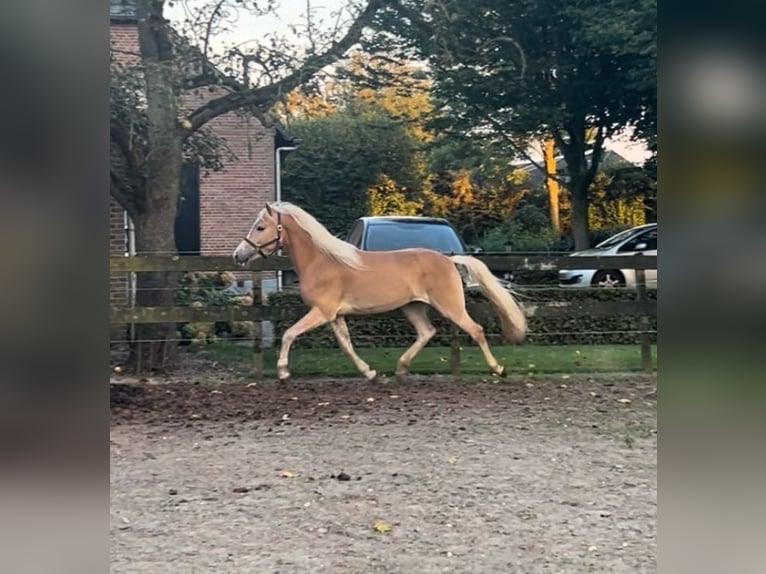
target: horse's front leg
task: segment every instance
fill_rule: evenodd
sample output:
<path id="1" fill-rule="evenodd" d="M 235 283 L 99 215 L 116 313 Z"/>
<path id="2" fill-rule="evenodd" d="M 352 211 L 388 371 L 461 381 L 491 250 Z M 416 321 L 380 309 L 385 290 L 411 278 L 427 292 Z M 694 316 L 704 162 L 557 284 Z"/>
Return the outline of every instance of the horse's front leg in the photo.
<path id="1" fill-rule="evenodd" d="M 368 381 L 373 381 L 377 376 L 376 371 L 370 369 L 369 365 L 357 355 L 353 348 L 348 327 L 344 317 L 338 316 L 332 323 L 333 329 L 341 349 L 352 361 L 356 367 Z"/>
<path id="2" fill-rule="evenodd" d="M 289 354 L 290 348 L 294 340 L 299 336 L 328 322 L 324 314 L 318 308 L 314 307 L 296 323 L 286 330 L 282 338 L 282 343 L 279 358 L 277 364 L 278 379 L 281 381 L 289 380 L 290 374 L 288 366 L 289 362 Z"/>

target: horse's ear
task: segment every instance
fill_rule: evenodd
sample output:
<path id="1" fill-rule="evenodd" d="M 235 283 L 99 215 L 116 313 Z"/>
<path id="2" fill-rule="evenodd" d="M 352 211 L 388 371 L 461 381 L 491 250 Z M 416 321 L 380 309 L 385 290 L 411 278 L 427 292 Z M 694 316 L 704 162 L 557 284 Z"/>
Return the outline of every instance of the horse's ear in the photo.
<path id="1" fill-rule="evenodd" d="M 273 216 L 273 211 L 272 207 L 268 202 L 266 205 L 266 210 L 269 216 Z"/>

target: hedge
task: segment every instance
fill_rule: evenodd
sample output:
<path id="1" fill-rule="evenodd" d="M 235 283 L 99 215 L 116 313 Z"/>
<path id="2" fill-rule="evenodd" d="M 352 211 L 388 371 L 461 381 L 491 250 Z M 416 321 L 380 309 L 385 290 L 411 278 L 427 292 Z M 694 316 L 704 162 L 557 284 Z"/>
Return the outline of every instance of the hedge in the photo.
<path id="1" fill-rule="evenodd" d="M 529 319 L 527 343 L 546 345 L 559 344 L 639 344 L 640 320 L 639 316 L 621 315 L 606 317 L 533 317 Z M 415 340 L 416 332 L 400 310 L 377 315 L 363 316 L 348 316 L 347 321 L 354 346 L 362 348 L 379 346 L 394 347 L 407 347 Z M 626 290 L 537 288 L 519 291 L 518 300 L 524 303 L 585 300 L 596 301 L 636 301 L 636 291 Z M 301 317 L 307 310 L 297 291 L 284 291 L 269 295 L 267 305 L 292 308 L 288 318 L 274 322 L 274 336 L 280 338 L 286 329 Z M 337 348 L 337 342 L 330 326 L 326 325 L 299 337 L 293 345 L 298 348 Z M 429 344 L 436 346 L 448 346 L 450 342 L 451 323 L 434 310 L 430 308 L 429 315 L 438 332 Z M 484 328 L 490 343 L 498 344 L 500 340 L 500 329 L 496 314 L 492 311 L 473 316 Z M 657 318 L 650 317 L 651 341 L 656 342 Z M 487 301 L 478 293 L 469 290 L 466 297 L 468 301 Z M 467 345 L 474 345 L 473 341 L 461 330 L 461 343 Z M 656 299 L 656 291 L 652 290 L 648 292 L 649 299 Z"/>

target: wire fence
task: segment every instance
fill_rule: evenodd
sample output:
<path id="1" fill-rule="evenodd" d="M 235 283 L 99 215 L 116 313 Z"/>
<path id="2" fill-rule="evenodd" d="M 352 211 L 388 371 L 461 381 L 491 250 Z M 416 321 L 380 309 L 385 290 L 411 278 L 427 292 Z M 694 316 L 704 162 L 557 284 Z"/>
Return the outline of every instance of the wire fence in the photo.
<path id="1" fill-rule="evenodd" d="M 273 278 L 277 271 L 289 269 L 289 261 L 280 256 L 259 261 L 257 269 L 240 269 L 234 266 L 229 252 L 218 255 L 181 257 L 156 251 L 131 257 L 112 257 L 112 277 L 130 278 L 128 294 L 113 289 L 112 309 L 113 325 L 111 344 L 118 347 L 164 341 L 185 344 L 198 350 L 211 343 L 253 348 L 254 357 L 264 348 L 278 349 L 283 331 L 302 315 L 298 285 L 290 285 L 279 294 Z M 532 311 L 531 327 L 525 340 L 532 346 L 621 342 L 640 346 L 643 368 L 651 368 L 650 346 L 656 341 L 656 292 L 648 297 L 643 270 L 656 267 L 656 257 L 592 257 L 574 262 L 563 253 L 480 254 L 495 275 L 504 273 L 520 281 L 511 281 L 512 292 L 524 308 Z M 601 268 L 633 268 L 641 279 L 633 289 L 618 290 L 628 295 L 620 300 L 597 296 L 587 302 L 589 291 L 604 293 L 604 289 L 592 289 L 559 285 L 557 263 L 568 269 L 581 262 Z M 398 348 L 410 346 L 416 339 L 415 330 L 404 320 L 374 324 L 376 319 L 349 318 L 352 341 L 357 348 L 383 347 Z M 429 346 L 449 347 L 453 365 L 459 362 L 459 348 L 476 346 L 468 335 L 452 327 L 446 328 L 434 316 L 438 333 Z M 338 348 L 331 330 L 325 327 L 302 335 L 296 342 L 295 350 Z M 144 285 L 134 279 L 147 270 L 175 274 L 179 282 L 172 285 Z M 176 333 L 169 339 L 148 337 L 140 324 L 154 322 L 176 323 Z M 157 308 L 134 306 L 137 300 L 151 301 L 151 295 L 171 293 L 174 307 Z M 485 327 L 485 336 L 491 345 L 501 345 L 503 340 L 495 319 L 490 328 Z M 481 323 L 487 317 L 486 308 L 468 300 L 470 313 L 479 312 L 474 318 Z M 632 315 L 630 321 L 623 321 L 621 316 Z M 588 312 L 599 318 L 594 323 Z M 262 296 L 253 298 L 254 291 Z"/>
<path id="2" fill-rule="evenodd" d="M 125 338 L 114 338 L 109 342 L 114 345 L 126 345 L 136 343 L 183 342 L 197 344 L 201 346 L 214 343 L 243 343 L 251 344 L 255 341 L 255 337 L 238 336 L 214 336 L 195 342 L 191 337 L 153 338 L 137 338 L 133 339 Z M 554 331 L 542 333 L 529 333 L 525 336 L 527 340 L 552 336 L 606 335 L 638 335 L 645 334 L 656 335 L 659 331 L 652 329 L 646 330 L 626 330 Z M 299 340 L 311 342 L 325 342 L 325 338 L 308 333 L 300 336 Z M 390 339 L 392 335 L 365 335 L 364 339 L 386 341 Z M 503 339 L 501 334 L 486 334 L 485 338 L 490 342 L 501 343 Z M 464 339 L 470 346 L 474 346 L 467 334 L 459 333 L 459 338 Z M 413 330 L 412 341 L 414 342 L 416 335 Z M 278 338 L 274 338 L 278 348 L 279 345 Z"/>

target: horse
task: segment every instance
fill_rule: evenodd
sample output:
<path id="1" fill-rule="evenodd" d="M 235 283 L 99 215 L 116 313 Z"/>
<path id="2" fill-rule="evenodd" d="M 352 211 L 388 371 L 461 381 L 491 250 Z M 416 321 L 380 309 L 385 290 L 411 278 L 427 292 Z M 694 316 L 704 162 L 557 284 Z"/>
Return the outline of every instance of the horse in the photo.
<path id="1" fill-rule="evenodd" d="M 505 367 L 499 364 L 489 348 L 482 326 L 474 321 L 466 311 L 463 280 L 457 266 L 461 266 L 494 305 L 500 318 L 504 342 L 521 343 L 525 337 L 527 325 L 524 314 L 512 295 L 479 259 L 465 255 L 449 256 L 429 249 L 413 248 L 391 251 L 363 251 L 331 234 L 316 218 L 298 206 L 287 202 L 267 203 L 259 213 L 250 230 L 232 254 L 235 263 L 244 267 L 252 259 L 269 257 L 281 249 L 286 249 L 299 278 L 301 298 L 311 309 L 284 332 L 277 366 L 278 380 L 289 380 L 289 354 L 291 346 L 297 337 L 330 322 L 342 351 L 368 381 L 376 380 L 378 374 L 354 351 L 345 317 L 351 315 L 369 315 L 401 309 L 416 331 L 417 338 L 398 360 L 395 371 L 396 380 L 405 381 L 411 361 L 436 333 L 426 313 L 429 305 L 467 333 L 479 346 L 491 373 L 502 377 L 506 375 Z"/>

